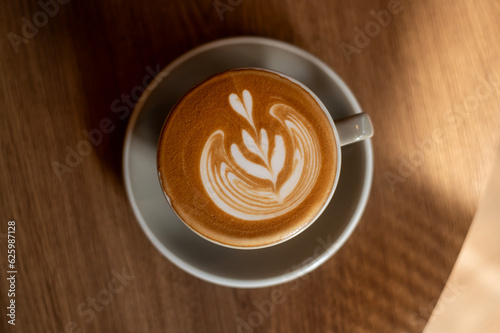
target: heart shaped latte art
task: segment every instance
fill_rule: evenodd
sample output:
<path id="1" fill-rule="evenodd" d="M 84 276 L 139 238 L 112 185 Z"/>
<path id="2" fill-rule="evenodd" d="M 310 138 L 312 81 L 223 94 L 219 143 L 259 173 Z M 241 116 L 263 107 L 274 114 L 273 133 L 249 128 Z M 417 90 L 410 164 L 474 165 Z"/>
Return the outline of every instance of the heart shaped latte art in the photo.
<path id="1" fill-rule="evenodd" d="M 229 152 L 224 147 L 224 133 L 221 129 L 213 132 L 205 143 L 200 160 L 200 172 L 203 185 L 213 202 L 224 212 L 239 219 L 255 221 L 278 217 L 291 211 L 299 206 L 310 193 L 315 184 L 320 172 L 321 158 L 319 143 L 312 126 L 292 107 L 279 103 L 269 106 L 268 113 L 278 121 L 285 131 L 273 133 L 263 128 L 256 128 L 253 117 L 253 100 L 249 90 L 244 90 L 241 98 L 234 93 L 229 96 L 229 103 L 233 111 L 237 113 L 246 120 L 253 130 L 249 132 L 242 128 L 241 132 L 244 151 L 235 143 L 231 144 Z M 286 177 L 280 176 L 284 168 L 287 157 L 292 164 Z M 286 133 L 292 140 L 286 140 L 278 133 Z M 256 157 L 251 160 L 244 155 L 252 155 Z M 271 140 L 274 144 L 271 148 Z M 285 142 L 291 142 L 286 146 Z"/>

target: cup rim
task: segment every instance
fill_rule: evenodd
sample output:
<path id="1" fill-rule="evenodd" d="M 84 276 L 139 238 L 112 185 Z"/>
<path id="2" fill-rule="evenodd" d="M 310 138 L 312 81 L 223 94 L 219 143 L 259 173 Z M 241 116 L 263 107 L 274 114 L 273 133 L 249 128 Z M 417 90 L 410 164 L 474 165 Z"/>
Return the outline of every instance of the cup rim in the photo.
<path id="1" fill-rule="evenodd" d="M 142 215 L 140 206 L 135 197 L 135 193 L 130 176 L 130 166 L 128 162 L 131 152 L 131 145 L 133 137 L 133 131 L 142 110 L 151 93 L 158 87 L 163 79 L 172 70 L 176 68 L 189 59 L 199 54 L 210 50 L 233 45 L 257 44 L 264 46 L 278 48 L 302 58 L 312 63 L 331 78 L 335 85 L 337 85 L 355 114 L 363 112 L 354 95 L 342 79 L 328 66 L 320 59 L 308 52 L 294 45 L 278 40 L 264 37 L 252 36 L 241 36 L 218 39 L 201 45 L 190 50 L 175 59 L 162 69 L 152 82 L 148 85 L 134 108 L 127 127 L 125 135 L 122 158 L 123 177 L 126 193 L 135 216 L 141 228 L 151 243 L 158 249 L 160 253 L 181 269 L 205 281 L 226 287 L 247 288 L 254 288 L 267 287 L 291 281 L 304 275 L 314 270 L 337 252 L 351 235 L 359 222 L 367 204 L 373 180 L 373 151 L 371 139 L 364 140 L 366 164 L 363 174 L 365 181 L 358 198 L 357 206 L 345 228 L 330 246 L 319 256 L 307 264 L 275 276 L 256 279 L 252 278 L 242 279 L 227 277 L 206 271 L 179 257 L 173 252 L 156 235 Z"/>
<path id="2" fill-rule="evenodd" d="M 335 192 L 340 177 L 341 167 L 341 148 L 340 141 L 337 129 L 329 111 L 319 97 L 303 83 L 292 77 L 284 73 L 274 70 L 258 67 L 240 67 L 219 72 L 197 83 L 187 90 L 184 94 L 174 105 L 169 112 L 164 122 L 158 139 L 156 160 L 158 181 L 164 196 L 170 208 L 181 221 L 192 231 L 204 239 L 217 245 L 233 249 L 242 250 L 254 250 L 266 248 L 281 244 L 297 236 L 308 228 L 320 217 L 331 201 Z M 314 99 L 328 119 L 333 133 L 336 146 L 337 162 L 334 182 L 329 190 L 328 196 L 321 207 L 312 219 L 305 224 L 301 225 L 300 228 L 285 237 L 273 242 L 254 246 L 241 246 L 224 243 L 208 237 L 190 225 L 177 213 L 172 204 L 171 199 L 166 193 L 162 183 L 161 174 L 159 169 L 158 154 L 162 141 L 163 134 L 170 115 L 173 111 L 181 99 L 188 93 L 205 82 L 212 79 L 217 76 L 232 71 L 237 71 L 240 70 L 248 70 L 261 71 L 271 73 L 290 81 L 304 90 Z"/>

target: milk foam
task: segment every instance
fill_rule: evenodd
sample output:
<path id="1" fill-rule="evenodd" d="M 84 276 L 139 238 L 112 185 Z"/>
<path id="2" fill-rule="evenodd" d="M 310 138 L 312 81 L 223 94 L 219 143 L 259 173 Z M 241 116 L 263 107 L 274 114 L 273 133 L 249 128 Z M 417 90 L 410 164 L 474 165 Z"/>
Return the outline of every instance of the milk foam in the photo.
<path id="1" fill-rule="evenodd" d="M 253 130 L 249 132 L 241 128 L 241 143 L 231 143 L 229 151 L 224 148 L 225 132 L 219 129 L 213 132 L 207 140 L 202 151 L 200 162 L 200 172 L 203 185 L 210 198 L 221 210 L 230 215 L 243 220 L 256 221 L 278 217 L 292 210 L 302 203 L 312 190 L 320 173 L 321 159 L 320 146 L 313 128 L 303 116 L 293 108 L 280 102 L 266 108 L 271 116 L 278 120 L 283 130 L 279 131 L 256 127 L 253 117 L 253 99 L 249 90 L 243 90 L 241 97 L 233 93 L 229 95 L 229 104 L 233 111 L 243 117 Z M 284 167 L 287 155 L 292 162 L 291 171 L 283 178 L 278 179 Z M 286 133 L 292 140 L 285 140 L 281 134 Z M 255 157 L 253 162 L 246 157 L 249 153 Z M 270 138 L 274 138 L 272 147 L 270 147 Z M 288 146 L 284 142 L 292 142 Z"/>

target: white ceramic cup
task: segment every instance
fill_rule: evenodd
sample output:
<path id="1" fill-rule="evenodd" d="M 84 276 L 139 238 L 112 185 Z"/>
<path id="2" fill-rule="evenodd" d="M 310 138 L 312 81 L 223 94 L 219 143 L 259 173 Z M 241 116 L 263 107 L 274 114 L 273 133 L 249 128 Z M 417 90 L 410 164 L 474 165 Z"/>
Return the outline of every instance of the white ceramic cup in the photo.
<path id="1" fill-rule="evenodd" d="M 309 221 L 295 232 L 288 235 L 274 242 L 257 246 L 241 246 L 230 244 L 220 242 L 211 238 L 207 237 L 201 232 L 192 227 L 180 216 L 175 211 L 164 189 L 162 191 L 170 207 L 182 222 L 191 230 L 201 237 L 213 243 L 230 248 L 248 250 L 259 249 L 278 245 L 291 239 L 305 230 L 315 222 L 329 204 L 334 194 L 340 177 L 342 156 L 341 147 L 350 144 L 369 138 L 373 136 L 373 127 L 369 115 L 365 113 L 359 113 L 345 118 L 334 120 L 323 103 L 307 86 L 293 78 L 285 74 L 270 69 L 249 67 L 243 68 L 234 68 L 237 69 L 244 69 L 269 72 L 280 76 L 294 83 L 307 92 L 310 96 L 314 98 L 328 119 L 334 134 L 337 160 L 337 164 L 335 178 L 333 185 L 330 190 L 328 198 L 323 205 L 314 218 Z M 187 93 L 197 89 L 197 85 L 185 92 Z M 161 151 L 161 139 L 157 149 Z M 159 137 L 163 137 L 163 130 Z M 165 122 L 169 122 L 169 116 Z M 161 180 L 159 175 L 160 187 L 161 185 Z M 199 209 L 199 207 L 193 207 L 193 209 Z"/>
<path id="2" fill-rule="evenodd" d="M 342 148 L 342 173 L 331 202 L 319 218 L 306 230 L 296 237 L 279 245 L 256 250 L 246 251 L 224 247 L 205 240 L 194 233 L 181 222 L 166 202 L 158 182 L 156 167 L 156 152 L 159 135 L 169 109 L 195 84 L 217 73 L 236 68 L 250 67 L 269 68 L 289 75 L 304 83 L 320 97 L 335 120 L 362 113 L 362 109 L 353 93 L 338 75 L 325 63 L 310 53 L 293 45 L 269 38 L 244 36 L 217 40 L 197 47 L 184 54 L 164 68 L 149 85 L 138 102 L 128 124 L 123 150 L 123 175 L 126 192 L 133 212 L 145 236 L 161 254 L 177 267 L 196 277 L 214 284 L 239 288 L 254 288 L 267 287 L 291 281 L 311 272 L 337 253 L 351 236 L 359 223 L 369 199 L 373 175 L 373 150 L 370 138 Z M 338 131 L 342 133 L 342 122 L 335 121 Z"/>

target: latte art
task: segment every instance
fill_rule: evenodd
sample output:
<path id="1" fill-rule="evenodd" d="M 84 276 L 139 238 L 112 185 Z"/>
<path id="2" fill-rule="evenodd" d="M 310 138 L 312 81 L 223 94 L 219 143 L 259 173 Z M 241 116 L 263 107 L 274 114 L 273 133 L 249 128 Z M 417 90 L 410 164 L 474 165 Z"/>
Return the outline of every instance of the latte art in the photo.
<path id="1" fill-rule="evenodd" d="M 319 144 L 311 125 L 292 107 L 279 103 L 269 106 L 267 112 L 281 124 L 284 133 L 289 136 L 290 145 L 286 145 L 283 136 L 263 127 L 257 129 L 253 117 L 253 101 L 251 93 L 247 90 L 243 90 L 241 97 L 236 94 L 229 95 L 228 112 L 235 112 L 245 119 L 251 130 L 241 129 L 241 143 L 231 143 L 229 152 L 224 147 L 225 134 L 223 130 L 218 130 L 211 134 L 202 151 L 200 162 L 200 173 L 203 185 L 209 196 L 218 207 L 226 213 L 239 219 L 255 221 L 273 218 L 283 215 L 300 205 L 309 194 L 314 186 L 320 172 L 321 158 Z M 282 173 L 287 157 L 291 162 L 291 168 L 287 175 Z M 246 157 L 253 155 L 253 161 Z"/>
<path id="2" fill-rule="evenodd" d="M 338 156 L 339 151 L 332 122 L 321 103 L 305 87 L 278 73 L 256 69 L 236 69 L 215 75 L 194 87 L 181 98 L 170 112 L 162 130 L 158 146 L 157 162 L 160 185 L 168 203 L 185 224 L 200 235 L 219 244 L 245 248 L 261 247 L 280 242 L 301 232 L 317 218 L 331 198 L 340 166 Z"/>

